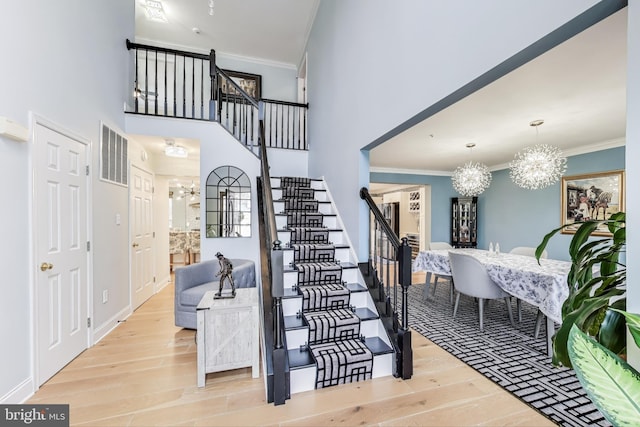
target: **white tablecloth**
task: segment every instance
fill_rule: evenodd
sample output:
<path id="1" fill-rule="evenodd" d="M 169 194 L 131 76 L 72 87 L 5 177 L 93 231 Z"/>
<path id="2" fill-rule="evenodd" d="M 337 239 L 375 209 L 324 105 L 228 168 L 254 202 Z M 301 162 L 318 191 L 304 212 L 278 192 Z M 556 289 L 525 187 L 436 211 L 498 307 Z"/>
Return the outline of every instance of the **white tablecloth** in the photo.
<path id="1" fill-rule="evenodd" d="M 562 305 L 568 296 L 567 275 L 571 267 L 571 262 L 548 259 L 540 259 L 540 266 L 534 257 L 505 253 L 493 254 L 485 250 L 473 249 L 450 249 L 442 250 L 423 251 L 418 254 L 412 265 L 412 271 L 424 271 L 444 275 L 451 275 L 448 252 L 453 251 L 468 254 L 479 260 L 484 264 L 491 279 L 507 292 L 526 302 L 538 307 L 543 313 L 555 322 L 560 323 L 562 319 L 561 311 Z"/>

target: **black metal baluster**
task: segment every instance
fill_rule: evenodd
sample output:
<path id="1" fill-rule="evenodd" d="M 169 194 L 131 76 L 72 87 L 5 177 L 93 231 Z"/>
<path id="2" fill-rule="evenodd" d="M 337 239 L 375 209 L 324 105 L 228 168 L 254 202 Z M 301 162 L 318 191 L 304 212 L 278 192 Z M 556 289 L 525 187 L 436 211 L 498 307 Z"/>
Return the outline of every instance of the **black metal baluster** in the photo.
<path id="1" fill-rule="evenodd" d="M 275 106 L 276 111 L 275 124 L 275 147 L 281 147 L 279 143 L 278 134 L 278 113 L 279 109 L 277 103 Z"/>
<path id="2" fill-rule="evenodd" d="M 148 114 L 148 93 L 149 95 L 148 88 L 148 50 L 145 50 L 145 102 L 145 114 Z"/>
<path id="3" fill-rule="evenodd" d="M 177 56 L 178 55 L 174 54 L 174 60 L 173 81 L 173 116 L 176 117 L 177 115 Z"/>
<path id="4" fill-rule="evenodd" d="M 138 72 L 139 74 L 138 65 L 138 50 L 139 49 L 135 48 L 135 56 L 134 60 L 135 64 L 135 68 L 134 91 L 134 112 L 138 113 L 139 111 L 139 106 L 140 90 L 138 86 Z"/>
<path id="5" fill-rule="evenodd" d="M 200 60 L 201 66 L 201 82 L 200 95 L 201 93 L 200 118 L 204 120 L 204 60 Z"/>
<path id="6" fill-rule="evenodd" d="M 158 116 L 158 52 L 156 49 L 154 52 L 155 63 L 154 70 L 154 86 L 155 90 L 154 105 L 154 115 Z"/>
<path id="7" fill-rule="evenodd" d="M 182 83 L 183 87 L 182 90 L 183 100 L 183 104 L 182 117 L 186 117 L 186 67 L 187 61 L 185 56 L 182 56 L 183 70 L 183 79 Z"/>
<path id="8" fill-rule="evenodd" d="M 167 84 L 168 80 L 167 79 L 167 52 L 165 52 L 164 55 L 164 115 L 167 116 L 168 114 L 168 106 L 167 97 L 168 93 Z"/>
<path id="9" fill-rule="evenodd" d="M 195 58 L 192 58 L 192 109 L 191 118 L 195 118 L 196 117 L 195 112 Z"/>
<path id="10" fill-rule="evenodd" d="M 304 149 L 308 149 L 307 143 L 306 132 L 306 125 L 307 113 L 307 109 L 304 109 L 303 122 L 303 145 Z"/>
<path id="11" fill-rule="evenodd" d="M 290 141 L 290 130 L 291 116 L 290 118 L 291 110 L 291 106 L 287 105 L 287 146 L 289 149 Z"/>

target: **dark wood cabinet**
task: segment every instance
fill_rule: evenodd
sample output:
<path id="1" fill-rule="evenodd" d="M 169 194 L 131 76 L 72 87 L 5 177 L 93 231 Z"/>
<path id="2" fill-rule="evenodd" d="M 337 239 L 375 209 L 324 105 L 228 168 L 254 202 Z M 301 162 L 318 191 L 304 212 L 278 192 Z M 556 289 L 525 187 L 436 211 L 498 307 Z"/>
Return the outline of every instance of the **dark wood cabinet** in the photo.
<path id="1" fill-rule="evenodd" d="M 452 198 L 451 209 L 451 244 L 455 247 L 471 247 L 475 248 L 477 245 L 477 197 L 459 198 Z"/>

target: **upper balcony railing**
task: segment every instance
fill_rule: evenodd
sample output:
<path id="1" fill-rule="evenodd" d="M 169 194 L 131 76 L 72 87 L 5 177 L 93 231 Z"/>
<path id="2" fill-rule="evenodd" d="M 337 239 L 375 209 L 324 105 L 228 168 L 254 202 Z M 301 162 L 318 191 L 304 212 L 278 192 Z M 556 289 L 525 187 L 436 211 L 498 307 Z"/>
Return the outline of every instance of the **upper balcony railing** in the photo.
<path id="1" fill-rule="evenodd" d="M 268 99 L 256 99 L 249 96 L 237 96 L 240 91 L 246 94 L 236 81 L 216 65 L 216 57 L 214 49 L 207 55 L 134 43 L 127 40 L 126 45 L 128 50 L 132 51 L 132 60 L 133 68 L 131 77 L 132 97 L 131 102 L 133 113 L 149 115 L 211 121 L 218 121 L 241 142 L 257 154 L 259 135 L 258 103 L 263 102 L 264 108 L 265 142 L 267 147 L 300 150 L 307 150 L 307 118 L 308 104 L 304 104 Z"/>

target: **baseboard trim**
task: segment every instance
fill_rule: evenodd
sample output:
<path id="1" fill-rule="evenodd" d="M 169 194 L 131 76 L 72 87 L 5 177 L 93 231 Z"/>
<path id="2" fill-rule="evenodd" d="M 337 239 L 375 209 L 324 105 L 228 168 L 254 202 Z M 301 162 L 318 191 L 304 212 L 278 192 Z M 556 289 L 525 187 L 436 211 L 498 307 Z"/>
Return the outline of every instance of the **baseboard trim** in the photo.
<path id="1" fill-rule="evenodd" d="M 19 404 L 23 403 L 32 396 L 34 395 L 35 391 L 34 387 L 33 378 L 31 377 L 24 380 L 10 391 L 0 398 L 0 403 L 5 404 Z"/>
<path id="2" fill-rule="evenodd" d="M 123 321 L 129 317 L 131 313 L 130 307 L 128 306 L 98 327 L 94 329 L 93 334 L 94 340 L 93 345 L 97 344 L 98 342 L 106 336 L 113 330 Z"/>
<path id="3" fill-rule="evenodd" d="M 171 283 L 171 275 L 167 275 L 167 276 L 161 279 L 160 281 L 156 282 L 155 287 L 154 294 L 158 293 Z"/>

